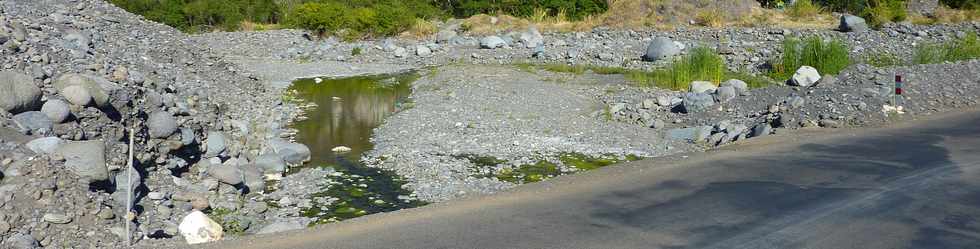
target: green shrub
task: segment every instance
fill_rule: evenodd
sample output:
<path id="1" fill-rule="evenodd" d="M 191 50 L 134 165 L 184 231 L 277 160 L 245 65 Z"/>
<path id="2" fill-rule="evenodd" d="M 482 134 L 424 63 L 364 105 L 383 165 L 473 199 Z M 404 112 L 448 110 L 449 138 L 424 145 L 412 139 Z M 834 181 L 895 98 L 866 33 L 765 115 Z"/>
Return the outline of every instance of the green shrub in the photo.
<path id="1" fill-rule="evenodd" d="M 878 28 L 882 26 L 883 24 L 891 22 L 899 22 L 904 21 L 907 17 L 907 12 L 904 0 L 871 0 L 861 14 L 868 22 L 872 27 Z"/>
<path id="2" fill-rule="evenodd" d="M 951 62 L 975 59 L 980 58 L 980 41 L 976 33 L 971 32 L 962 38 L 942 44 L 922 44 L 916 47 L 913 57 L 913 63 L 918 64 L 933 64 L 947 62 Z"/>
<path id="3" fill-rule="evenodd" d="M 980 0 L 941 0 L 940 2 L 943 4 L 952 8 L 959 9 L 980 9 Z"/>
<path id="4" fill-rule="evenodd" d="M 686 90 L 692 81 L 708 81 L 720 84 L 727 71 L 723 58 L 710 48 L 699 47 L 691 50 L 689 54 L 678 59 L 666 68 L 647 72 L 638 71 L 632 72 L 627 75 L 628 79 L 642 86 L 657 86 L 663 88 L 678 90 Z"/>
<path id="5" fill-rule="evenodd" d="M 274 23 L 280 21 L 280 6 L 276 4 L 275 0 L 109 0 L 113 4 L 130 12 L 141 15 L 150 20 L 163 23 L 176 28 L 189 32 L 207 31 L 215 29 L 229 30 L 237 30 L 240 23 L 246 21 L 260 23 Z"/>
<path id="6" fill-rule="evenodd" d="M 896 55 L 892 53 L 885 51 L 887 52 L 869 52 L 864 55 L 864 62 L 869 65 L 877 67 L 889 67 L 902 65 L 904 64 L 900 58 Z"/>
<path id="7" fill-rule="evenodd" d="M 837 74 L 851 63 L 848 52 L 848 47 L 842 40 L 836 40 L 826 41 L 816 35 L 802 40 L 795 38 L 788 38 L 783 41 L 783 55 L 779 60 L 769 63 L 773 66 L 770 72 L 770 77 L 779 80 L 787 80 L 802 66 L 810 66 L 816 68 L 821 74 Z"/>
<path id="8" fill-rule="evenodd" d="M 815 4 L 810 0 L 798 0 L 792 4 L 786 11 L 787 14 L 795 19 L 806 19 L 815 17 L 823 11 L 821 7 Z"/>
<path id="9" fill-rule="evenodd" d="M 496 0 L 442 0 L 434 2 L 441 8 L 448 11 L 452 14 L 457 17 L 463 18 L 482 13 L 503 13 L 516 16 L 525 17 L 530 17 L 534 16 L 536 10 L 545 10 L 549 16 L 554 16 L 563 11 L 566 16 L 573 20 L 579 20 L 587 16 L 599 14 L 608 10 L 607 0 Z"/>

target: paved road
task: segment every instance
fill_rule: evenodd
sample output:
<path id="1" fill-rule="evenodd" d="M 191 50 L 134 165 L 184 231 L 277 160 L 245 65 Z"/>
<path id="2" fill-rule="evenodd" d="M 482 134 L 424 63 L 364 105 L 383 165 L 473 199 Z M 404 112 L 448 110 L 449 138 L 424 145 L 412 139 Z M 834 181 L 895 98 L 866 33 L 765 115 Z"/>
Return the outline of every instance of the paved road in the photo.
<path id="1" fill-rule="evenodd" d="M 795 137 L 769 138 L 707 154 L 691 154 L 685 159 L 645 160 L 554 180 L 545 183 L 525 185 L 507 193 L 432 205 L 421 208 L 371 216 L 305 231 L 213 244 L 209 247 L 242 249 L 255 248 L 752 248 L 980 248 L 980 112 L 968 112 L 925 122 L 912 123 L 899 128 L 809 133 L 823 138 L 814 140 Z"/>

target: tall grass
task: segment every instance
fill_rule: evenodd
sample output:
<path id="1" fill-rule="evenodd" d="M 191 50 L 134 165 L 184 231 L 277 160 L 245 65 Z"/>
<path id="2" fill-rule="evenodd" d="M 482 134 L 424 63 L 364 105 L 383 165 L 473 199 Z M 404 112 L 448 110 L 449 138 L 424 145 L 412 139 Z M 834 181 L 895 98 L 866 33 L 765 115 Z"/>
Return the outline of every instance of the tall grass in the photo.
<path id="1" fill-rule="evenodd" d="M 783 41 L 783 54 L 781 58 L 776 61 L 771 62 L 772 68 L 770 72 L 770 77 L 779 80 L 787 80 L 794 74 L 796 70 L 802 66 L 810 66 L 816 68 L 821 74 L 837 74 L 852 63 L 848 53 L 849 49 L 843 41 L 837 39 L 826 41 L 817 36 L 812 36 L 805 39 L 793 38 L 788 38 Z"/>
<path id="2" fill-rule="evenodd" d="M 655 86 L 663 88 L 678 90 L 686 90 L 692 81 L 709 81 L 715 83 L 720 83 L 726 74 L 727 70 L 723 58 L 710 48 L 699 47 L 691 50 L 689 54 L 682 57 L 675 61 L 667 68 L 655 70 L 651 72 L 644 72 L 638 71 L 627 74 L 627 78 L 636 83 L 642 86 Z"/>
<path id="3" fill-rule="evenodd" d="M 942 44 L 924 44 L 917 46 L 913 58 L 913 63 L 918 64 L 933 64 L 945 62 L 951 62 L 975 59 L 980 58 L 980 41 L 976 33 L 971 32 L 959 39 Z"/>
<path id="4" fill-rule="evenodd" d="M 796 20 L 802 20 L 811 19 L 823 12 L 823 8 L 814 3 L 810 0 L 798 0 L 790 6 L 786 11 L 787 15 L 791 17 Z"/>

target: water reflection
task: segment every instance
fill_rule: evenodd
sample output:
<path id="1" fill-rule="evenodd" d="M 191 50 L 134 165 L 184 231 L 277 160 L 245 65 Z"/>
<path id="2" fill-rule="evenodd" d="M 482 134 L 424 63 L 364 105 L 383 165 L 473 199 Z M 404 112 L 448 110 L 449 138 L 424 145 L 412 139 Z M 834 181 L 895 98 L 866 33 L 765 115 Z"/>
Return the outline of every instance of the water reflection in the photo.
<path id="1" fill-rule="evenodd" d="M 296 122 L 293 127 L 298 130 L 297 141 L 308 145 L 313 153 L 312 163 L 338 164 L 344 162 L 339 160 L 358 162 L 362 153 L 372 149 L 372 145 L 369 141 L 373 129 L 381 124 L 384 118 L 398 111 L 411 92 L 409 84 L 418 76 L 412 75 L 394 77 L 370 76 L 327 80 L 317 83 L 312 79 L 305 79 L 294 82 L 292 89 L 297 90 L 299 98 L 315 103 L 318 107 L 307 111 L 307 120 Z M 349 147 L 352 151 L 345 153 L 336 153 L 330 150 L 339 146 Z"/>

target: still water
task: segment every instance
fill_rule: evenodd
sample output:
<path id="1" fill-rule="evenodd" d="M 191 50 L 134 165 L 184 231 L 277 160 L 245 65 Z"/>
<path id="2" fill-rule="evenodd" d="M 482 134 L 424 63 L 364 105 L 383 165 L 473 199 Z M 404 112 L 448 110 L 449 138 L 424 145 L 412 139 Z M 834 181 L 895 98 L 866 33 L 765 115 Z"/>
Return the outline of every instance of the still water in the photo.
<path id="1" fill-rule="evenodd" d="M 336 199 L 325 203 L 315 203 L 315 207 L 303 211 L 305 216 L 318 218 L 318 223 L 332 222 L 378 212 L 386 212 L 425 204 L 407 197 L 412 193 L 400 187 L 405 183 L 393 173 L 363 166 L 360 162 L 361 154 L 374 148 L 370 141 L 373 129 L 381 125 L 384 119 L 406 107 L 409 100 L 411 82 L 418 78 L 415 73 L 391 76 L 370 76 L 334 79 L 303 79 L 295 81 L 290 88 L 301 101 L 312 102 L 317 106 L 306 111 L 307 119 L 294 123 L 292 127 L 298 130 L 296 140 L 310 147 L 312 154 L 311 162 L 307 165 L 314 167 L 331 167 L 344 174 L 328 179 L 335 183 L 313 197 L 331 197 Z M 332 150 L 341 146 L 349 148 L 348 152 L 336 152 Z"/>

